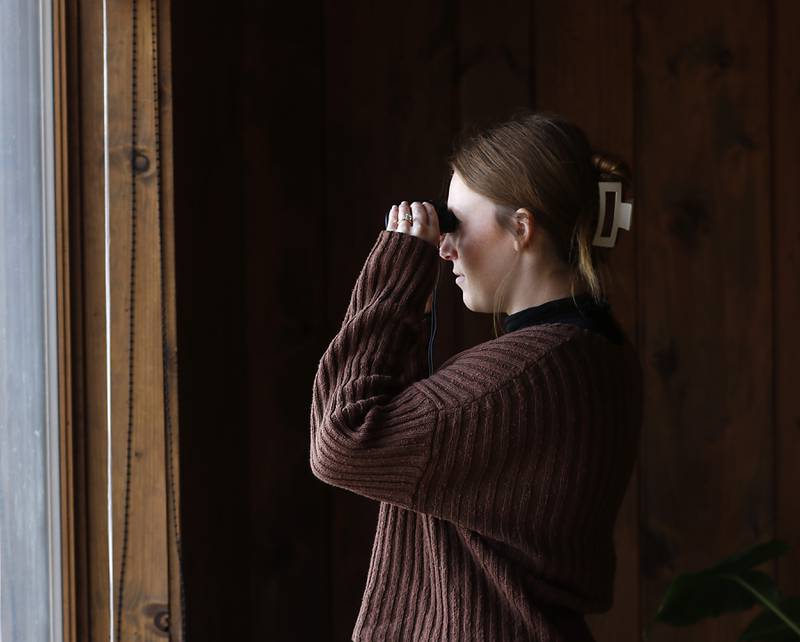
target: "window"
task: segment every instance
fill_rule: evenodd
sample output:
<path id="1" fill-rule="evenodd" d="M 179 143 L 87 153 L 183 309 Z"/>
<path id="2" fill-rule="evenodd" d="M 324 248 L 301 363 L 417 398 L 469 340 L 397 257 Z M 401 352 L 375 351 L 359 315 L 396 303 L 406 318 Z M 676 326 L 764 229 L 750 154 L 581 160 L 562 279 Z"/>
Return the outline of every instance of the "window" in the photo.
<path id="1" fill-rule="evenodd" d="M 8 0 L 0 3 L 0 642 L 63 640 L 62 627 L 59 460 L 59 398 L 55 263 L 55 194 L 54 167 L 52 6 L 46 1 Z"/>

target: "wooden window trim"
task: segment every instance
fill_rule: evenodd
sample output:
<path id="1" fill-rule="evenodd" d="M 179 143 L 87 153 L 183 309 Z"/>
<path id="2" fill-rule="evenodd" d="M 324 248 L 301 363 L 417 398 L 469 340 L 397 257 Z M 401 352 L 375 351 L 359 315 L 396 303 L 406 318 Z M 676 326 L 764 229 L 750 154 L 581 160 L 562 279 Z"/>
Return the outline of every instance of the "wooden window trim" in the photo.
<path id="1" fill-rule="evenodd" d="M 121 628 L 125 639 L 182 641 L 184 620 L 179 559 L 180 527 L 176 327 L 169 0 L 137 1 L 136 6 L 136 151 L 140 170 L 135 177 L 136 227 L 132 233 L 132 139 L 134 128 L 132 109 L 133 0 L 105 6 L 109 46 L 107 60 L 109 239 L 110 324 L 106 324 L 104 110 L 103 1 L 99 0 L 53 0 L 59 364 L 64 641 L 111 640 L 111 622 L 116 624 L 123 545 L 125 554 Z M 108 415 L 111 419 L 113 594 L 109 593 L 107 471 Z M 127 541 L 123 542 L 127 455 L 131 461 Z M 106 366 L 106 336 L 110 341 L 110 378 Z M 128 451 L 129 416 L 132 428 L 131 447 Z"/>

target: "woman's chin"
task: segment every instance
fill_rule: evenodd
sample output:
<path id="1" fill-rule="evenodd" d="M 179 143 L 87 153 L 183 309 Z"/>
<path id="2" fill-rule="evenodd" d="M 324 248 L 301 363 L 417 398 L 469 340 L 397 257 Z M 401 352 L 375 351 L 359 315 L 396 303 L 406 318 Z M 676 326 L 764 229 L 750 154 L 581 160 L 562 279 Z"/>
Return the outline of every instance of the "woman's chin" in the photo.
<path id="1" fill-rule="evenodd" d="M 465 290 L 462 294 L 462 300 L 466 308 L 473 312 L 477 312 L 478 313 L 482 312 L 481 306 L 477 306 L 471 299 L 471 298 Z"/>
<path id="2" fill-rule="evenodd" d="M 462 300 L 465 307 L 471 311 L 477 313 L 483 313 L 492 314 L 492 308 L 490 304 L 485 302 L 483 303 L 473 301 L 469 294 L 465 290 L 462 294 Z"/>

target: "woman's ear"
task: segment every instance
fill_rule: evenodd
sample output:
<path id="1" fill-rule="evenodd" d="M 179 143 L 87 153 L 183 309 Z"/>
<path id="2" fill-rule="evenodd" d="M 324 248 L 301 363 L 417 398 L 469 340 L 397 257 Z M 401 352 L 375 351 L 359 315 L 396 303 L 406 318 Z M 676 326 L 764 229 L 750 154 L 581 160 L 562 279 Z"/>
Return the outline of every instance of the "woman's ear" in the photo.
<path id="1" fill-rule="evenodd" d="M 514 214 L 515 238 L 515 249 L 519 250 L 527 246 L 532 240 L 534 229 L 534 218 L 532 213 L 526 208 L 518 208 Z"/>

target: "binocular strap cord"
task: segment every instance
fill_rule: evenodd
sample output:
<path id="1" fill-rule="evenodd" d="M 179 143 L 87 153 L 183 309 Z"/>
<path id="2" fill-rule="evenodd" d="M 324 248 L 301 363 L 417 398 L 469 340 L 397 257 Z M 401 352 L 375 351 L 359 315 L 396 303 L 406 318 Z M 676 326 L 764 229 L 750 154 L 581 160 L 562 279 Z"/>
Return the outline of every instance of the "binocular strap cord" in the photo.
<path id="1" fill-rule="evenodd" d="M 433 363 L 433 348 L 437 325 L 437 295 L 439 276 L 441 266 L 441 262 L 437 262 L 437 270 L 432 299 L 431 328 L 428 349 L 428 359 L 429 377 L 433 374 L 434 370 Z"/>

